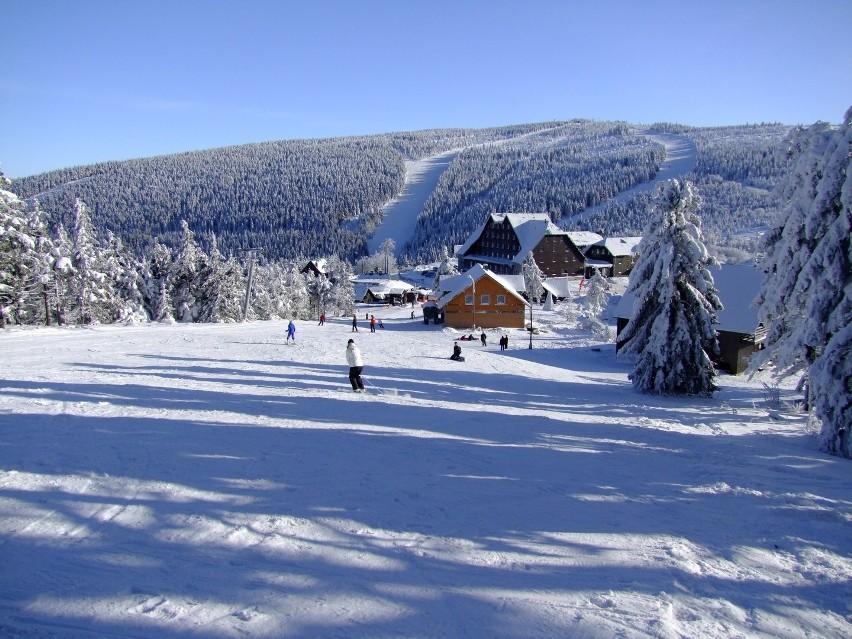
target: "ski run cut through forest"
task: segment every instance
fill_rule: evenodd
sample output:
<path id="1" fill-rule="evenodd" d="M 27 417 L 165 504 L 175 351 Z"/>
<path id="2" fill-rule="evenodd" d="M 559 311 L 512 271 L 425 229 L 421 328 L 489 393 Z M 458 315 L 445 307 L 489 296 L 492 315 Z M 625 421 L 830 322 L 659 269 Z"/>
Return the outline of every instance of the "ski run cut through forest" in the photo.
<path id="1" fill-rule="evenodd" d="M 849 460 L 821 453 L 803 415 L 791 408 L 799 393 L 765 379 L 721 374 L 713 398 L 646 395 L 636 392 L 628 379 L 631 363 L 566 320 L 558 303 L 552 310 L 536 310 L 537 335 L 524 330 L 486 331 L 487 343 L 462 341 L 464 363 L 449 360 L 457 331 L 423 323 L 419 308 L 359 307 L 360 331 L 352 332 L 351 317 L 296 322 L 295 344 L 285 344 L 287 322 L 19 328 L 0 334 L 0 545 L 0 637 L 204 637 L 655 638 L 848 637 L 852 634 Z M 363 352 L 366 393 L 352 393 L 344 350 L 351 337 Z M 364 319 L 369 311 L 385 325 L 371 334 Z M 502 335 L 509 335 L 508 351 L 497 346 Z"/>

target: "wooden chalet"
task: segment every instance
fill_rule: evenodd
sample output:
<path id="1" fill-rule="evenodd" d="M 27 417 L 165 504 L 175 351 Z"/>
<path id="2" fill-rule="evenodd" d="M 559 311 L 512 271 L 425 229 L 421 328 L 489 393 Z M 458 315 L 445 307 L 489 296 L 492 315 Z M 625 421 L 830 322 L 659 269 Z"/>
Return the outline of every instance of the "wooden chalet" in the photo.
<path id="1" fill-rule="evenodd" d="M 600 240 L 601 236 L 586 232 L 566 232 L 552 223 L 548 215 L 543 213 L 508 213 L 504 214 L 492 214 L 468 239 L 457 252 L 460 271 L 465 271 L 478 264 L 486 266 L 493 273 L 504 275 L 520 275 L 522 263 L 531 251 L 538 266 L 546 276 L 552 277 L 583 274 L 585 259 L 583 252 L 584 244 Z"/>
<path id="2" fill-rule="evenodd" d="M 517 293 L 514 286 L 501 277 L 478 264 L 463 274 L 441 279 L 441 286 L 443 293 L 437 303 L 443 314 L 444 324 L 454 328 L 523 328 L 528 305 L 525 299 Z"/>
<path id="3" fill-rule="evenodd" d="M 404 303 L 411 303 L 417 299 L 418 293 L 414 285 L 401 280 L 369 279 L 356 278 L 353 282 L 355 300 L 363 303 L 396 305 Z"/>
<path id="4" fill-rule="evenodd" d="M 636 249 L 642 237 L 611 237 L 603 239 L 588 246 L 585 253 L 587 259 L 585 273 L 585 277 L 591 278 L 597 270 L 605 277 L 622 277 L 628 275 L 635 265 L 638 255 Z"/>
<path id="5" fill-rule="evenodd" d="M 759 291 L 763 274 L 752 264 L 737 264 L 735 265 L 723 265 L 720 269 L 711 271 L 720 300 L 725 308 L 718 313 L 717 332 L 720 350 L 720 355 L 716 363 L 716 367 L 736 375 L 745 372 L 750 356 L 762 347 L 762 343 L 765 336 L 765 328 L 758 322 L 757 309 L 751 306 Z M 627 325 L 632 314 L 634 300 L 632 295 L 625 294 L 617 306 L 617 331 L 619 336 Z M 621 345 L 616 337 L 616 348 Z"/>
<path id="6" fill-rule="evenodd" d="M 300 272 L 304 274 L 309 273 L 313 274 L 316 277 L 322 277 L 327 278 L 329 275 L 327 268 L 327 261 L 323 258 L 318 260 L 311 260 L 307 262 Z"/>

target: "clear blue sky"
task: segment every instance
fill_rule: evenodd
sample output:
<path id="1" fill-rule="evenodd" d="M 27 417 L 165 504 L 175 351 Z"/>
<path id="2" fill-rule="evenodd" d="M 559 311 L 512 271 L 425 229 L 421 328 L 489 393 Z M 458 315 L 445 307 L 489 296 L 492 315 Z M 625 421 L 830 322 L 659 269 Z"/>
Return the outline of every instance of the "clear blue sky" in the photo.
<path id="1" fill-rule="evenodd" d="M 852 0 L 718 0 L 713 2 L 649 0 L 303 0 L 0 0 L 0 168 L 11 178 L 69 166 L 269 140 L 339 136 L 450 127 L 482 127 L 580 117 L 636 123 L 667 121 L 698 126 L 763 122 L 809 124 L 819 120 L 840 122 L 852 99 Z"/>

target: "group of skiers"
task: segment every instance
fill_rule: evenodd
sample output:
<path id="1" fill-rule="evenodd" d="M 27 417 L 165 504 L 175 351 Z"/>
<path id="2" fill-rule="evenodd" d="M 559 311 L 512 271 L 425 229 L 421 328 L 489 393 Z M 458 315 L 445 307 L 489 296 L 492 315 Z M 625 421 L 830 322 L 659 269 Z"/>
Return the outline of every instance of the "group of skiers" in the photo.
<path id="1" fill-rule="evenodd" d="M 346 357 L 349 368 L 349 380 L 354 392 L 364 392 L 364 385 L 361 375 L 364 367 L 363 358 L 359 348 L 352 339 L 348 339 L 346 351 Z M 291 319 L 288 325 L 285 343 L 295 343 L 296 325 Z M 461 347 L 456 340 L 450 359 L 457 361 L 466 361 L 461 354 Z M 377 323 L 380 328 L 384 328 L 381 319 L 377 320 L 374 315 L 367 314 L 370 324 L 371 332 L 375 332 Z M 502 335 L 499 341 L 501 351 L 508 349 L 508 335 Z M 358 332 L 357 317 L 353 313 L 352 320 L 352 332 Z M 475 341 L 476 337 L 472 334 L 464 335 L 459 339 L 463 341 Z M 487 335 L 483 330 L 480 339 L 482 346 L 487 346 Z M 323 312 L 319 318 L 319 326 L 324 326 L 326 316 Z"/>
<path id="2" fill-rule="evenodd" d="M 449 358 L 456 361 L 464 361 L 464 357 L 461 356 L 461 347 L 456 340 L 454 344 L 453 353 Z M 509 339 L 508 335 L 502 335 L 499 340 L 500 350 L 503 351 L 508 349 L 508 343 Z M 459 341 L 477 341 L 473 334 L 469 335 L 463 335 L 459 338 Z M 487 334 L 483 331 L 480 337 L 481 345 L 486 346 L 487 344 Z"/>
<path id="3" fill-rule="evenodd" d="M 346 351 L 346 358 L 349 365 L 349 379 L 354 392 L 364 392 L 364 385 L 361 375 L 364 366 L 362 356 L 360 350 L 353 340 L 349 338 Z M 288 324 L 285 343 L 289 344 L 291 342 L 295 344 L 296 325 L 291 319 Z M 375 327 L 378 323 L 379 328 L 384 328 L 382 321 L 376 319 L 373 315 L 368 315 L 371 328 L 371 332 L 375 332 Z M 357 318 L 353 313 L 352 324 L 352 331 L 357 333 Z M 319 317 L 319 326 L 323 326 L 327 315 L 323 312 Z"/>

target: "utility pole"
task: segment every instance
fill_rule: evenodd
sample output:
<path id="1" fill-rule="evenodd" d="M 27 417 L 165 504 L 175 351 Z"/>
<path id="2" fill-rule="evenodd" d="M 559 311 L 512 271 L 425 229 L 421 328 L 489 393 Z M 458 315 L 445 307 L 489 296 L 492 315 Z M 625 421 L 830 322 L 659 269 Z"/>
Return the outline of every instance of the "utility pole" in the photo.
<path id="1" fill-rule="evenodd" d="M 529 339 L 529 349 L 533 348 L 532 338 L 533 334 L 533 310 L 532 297 L 530 296 L 529 304 L 530 306 L 530 316 Z"/>
<path id="2" fill-rule="evenodd" d="M 467 274 L 472 283 L 472 328 L 475 332 L 476 328 L 475 315 L 476 300 L 475 281 L 473 277 L 469 274 Z"/>
<path id="3" fill-rule="evenodd" d="M 262 249 L 258 248 L 251 248 L 249 249 L 244 249 L 240 252 L 244 252 L 248 254 L 249 263 L 247 287 L 244 301 L 242 322 L 245 322 L 247 318 L 247 313 L 250 299 L 252 284 L 254 265 L 256 255 L 261 252 Z"/>

